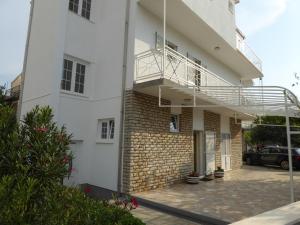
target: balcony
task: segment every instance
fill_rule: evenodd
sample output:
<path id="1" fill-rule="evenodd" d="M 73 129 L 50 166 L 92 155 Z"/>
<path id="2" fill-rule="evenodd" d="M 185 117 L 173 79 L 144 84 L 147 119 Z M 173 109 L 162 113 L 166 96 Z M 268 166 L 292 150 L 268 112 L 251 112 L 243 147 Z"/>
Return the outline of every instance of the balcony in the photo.
<path id="1" fill-rule="evenodd" d="M 259 71 L 262 71 L 262 62 L 260 58 L 256 55 L 254 51 L 250 48 L 245 40 L 245 36 L 237 29 L 236 34 L 237 50 L 245 56 Z"/>
<path id="2" fill-rule="evenodd" d="M 168 47 L 166 47 L 166 52 L 165 73 L 163 73 L 163 50 L 152 49 L 145 52 L 141 53 L 136 56 L 136 70 L 135 83 L 137 84 L 161 79 L 165 79 L 174 83 L 178 85 L 187 87 L 214 86 L 229 86 L 233 85 L 190 59 Z"/>

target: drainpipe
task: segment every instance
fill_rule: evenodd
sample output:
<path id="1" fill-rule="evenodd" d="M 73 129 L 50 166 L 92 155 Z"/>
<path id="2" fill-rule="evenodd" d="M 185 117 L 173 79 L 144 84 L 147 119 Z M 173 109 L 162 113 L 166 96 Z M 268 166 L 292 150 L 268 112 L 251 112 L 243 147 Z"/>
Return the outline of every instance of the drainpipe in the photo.
<path id="1" fill-rule="evenodd" d="M 21 76 L 21 81 L 20 94 L 19 101 L 17 109 L 17 119 L 20 120 L 21 118 L 21 110 L 22 106 L 23 94 L 25 78 L 26 69 L 27 65 L 28 53 L 30 39 L 31 31 L 33 16 L 34 4 L 34 0 L 31 0 L 31 3 L 29 21 L 27 33 L 27 38 L 26 43 L 24 56 L 23 65 Z"/>
<path id="2" fill-rule="evenodd" d="M 123 190 L 123 168 L 124 148 L 124 137 L 125 109 L 125 98 L 126 86 L 127 66 L 128 42 L 129 38 L 129 26 L 130 6 L 130 0 L 127 0 L 126 5 L 126 19 L 125 24 L 124 39 L 123 60 L 122 84 L 121 101 L 120 122 L 119 145 L 119 151 L 118 172 L 118 195 L 122 194 Z"/>

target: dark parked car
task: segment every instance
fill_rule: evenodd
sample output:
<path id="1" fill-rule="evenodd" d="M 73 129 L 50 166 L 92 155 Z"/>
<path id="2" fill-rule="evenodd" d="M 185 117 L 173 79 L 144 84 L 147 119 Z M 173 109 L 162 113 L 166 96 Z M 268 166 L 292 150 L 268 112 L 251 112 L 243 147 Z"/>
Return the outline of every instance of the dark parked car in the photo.
<path id="1" fill-rule="evenodd" d="M 245 160 L 247 165 L 267 165 L 280 166 L 281 168 L 286 170 L 289 169 L 288 156 L 288 148 L 286 147 L 266 146 L 268 147 L 265 147 L 261 150 L 255 151 L 251 151 L 244 154 L 244 162 Z M 293 167 L 300 169 L 300 148 L 293 148 L 292 151 L 292 155 Z"/>

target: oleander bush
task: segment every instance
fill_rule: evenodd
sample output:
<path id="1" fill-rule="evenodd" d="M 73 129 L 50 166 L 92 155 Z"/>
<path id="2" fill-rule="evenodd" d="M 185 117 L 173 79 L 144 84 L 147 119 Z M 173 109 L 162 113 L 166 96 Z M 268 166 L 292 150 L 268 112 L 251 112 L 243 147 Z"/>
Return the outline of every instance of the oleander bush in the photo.
<path id="1" fill-rule="evenodd" d="M 133 217 L 129 210 L 114 204 L 110 204 L 104 201 L 98 201 L 88 197 L 78 189 L 74 188 L 69 188 L 62 185 L 63 179 L 69 175 L 72 169 L 70 165 L 73 156 L 69 152 L 69 146 L 71 137 L 67 132 L 65 127 L 59 128 L 53 120 L 52 110 L 48 107 L 36 107 L 24 117 L 23 121 L 19 125 L 16 121 L 13 110 L 8 106 L 0 102 L 0 224 L 3 225 L 137 225 L 144 224 L 138 219 Z"/>

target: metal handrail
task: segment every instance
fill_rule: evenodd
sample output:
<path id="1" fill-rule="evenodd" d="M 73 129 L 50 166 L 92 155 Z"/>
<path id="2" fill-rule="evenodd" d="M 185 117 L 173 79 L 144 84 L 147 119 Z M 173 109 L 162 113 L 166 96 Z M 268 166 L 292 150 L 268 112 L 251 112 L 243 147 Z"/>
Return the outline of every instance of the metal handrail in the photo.
<path id="1" fill-rule="evenodd" d="M 214 73 L 199 65 L 187 57 L 168 47 L 166 47 L 166 66 L 165 79 L 168 79 L 185 86 L 204 86 L 202 85 L 210 86 L 214 85 L 223 86 L 232 86 L 232 84 Z M 138 83 L 142 82 L 156 79 L 163 78 L 163 53 L 162 49 L 151 49 L 140 53 L 136 55 L 136 67 L 135 82 Z"/>
<path id="2" fill-rule="evenodd" d="M 262 71 L 262 61 L 251 48 L 247 43 L 245 40 L 246 39 L 242 36 L 241 36 L 239 32 L 236 32 L 237 38 L 236 42 L 237 48 L 259 71 Z"/>

